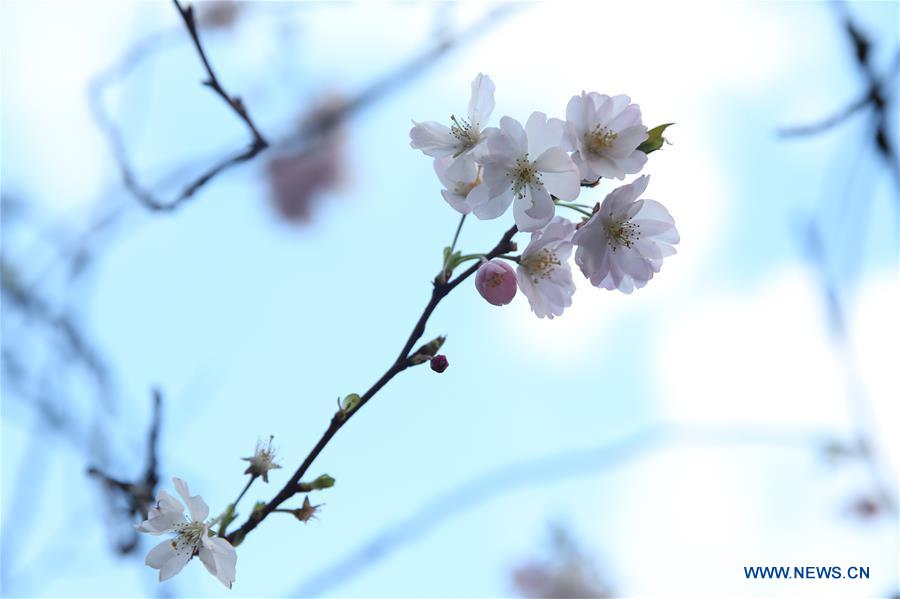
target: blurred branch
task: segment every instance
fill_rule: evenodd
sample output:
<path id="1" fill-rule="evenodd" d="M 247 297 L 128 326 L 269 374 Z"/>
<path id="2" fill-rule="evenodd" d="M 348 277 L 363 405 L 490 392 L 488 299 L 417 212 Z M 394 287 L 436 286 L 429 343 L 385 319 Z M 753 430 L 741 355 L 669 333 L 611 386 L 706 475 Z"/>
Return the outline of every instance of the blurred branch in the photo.
<path id="1" fill-rule="evenodd" d="M 233 545 L 237 545 L 270 514 L 283 503 L 301 491 L 300 482 L 316 458 L 343 426 L 396 375 L 411 367 L 422 363 L 435 354 L 443 340 L 439 338 L 432 342 L 422 346 L 413 352 L 413 348 L 422 336 L 429 318 L 440 302 L 458 285 L 477 271 L 481 262 L 476 262 L 451 281 L 443 269 L 434 280 L 431 297 L 395 361 L 370 389 L 365 392 L 352 406 L 341 406 L 320 439 L 309 453 L 291 478 L 273 499 L 267 503 L 259 510 L 255 510 L 240 528 L 226 535 L 226 539 Z M 516 249 L 512 239 L 519 230 L 514 226 L 505 232 L 501 239 L 493 249 L 485 254 L 485 259 L 489 260 Z M 433 351 L 429 348 L 437 342 L 437 347 Z"/>
<path id="2" fill-rule="evenodd" d="M 808 448 L 817 451 L 827 447 L 829 436 L 822 434 L 768 431 L 764 430 L 692 427 L 683 425 L 667 426 L 657 425 L 590 448 L 568 451 L 497 467 L 477 475 L 434 497 L 404 519 L 386 526 L 367 541 L 338 560 L 332 565 L 308 578 L 292 595 L 305 597 L 320 596 L 367 570 L 389 554 L 425 536 L 448 520 L 501 496 L 526 487 L 549 485 L 568 479 L 622 468 L 647 455 L 673 445 L 726 445 L 757 444 L 784 447 Z"/>
<path id="3" fill-rule="evenodd" d="M 873 141 L 877 151 L 887 165 L 894 177 L 896 186 L 900 189 L 900 164 L 897 153 L 889 134 L 889 118 L 888 99 L 893 91 L 894 81 L 900 68 L 900 48 L 896 52 L 891 65 L 883 76 L 879 76 L 871 52 L 872 43 L 852 19 L 845 4 L 838 2 L 835 6 L 839 13 L 847 39 L 850 43 L 856 65 L 866 85 L 865 93 L 845 107 L 819 122 L 810 124 L 783 128 L 779 130 L 779 135 L 786 138 L 816 135 L 825 132 L 843 122 L 864 108 L 871 108 L 874 114 Z"/>
<path id="4" fill-rule="evenodd" d="M 253 140 L 249 147 L 226 158 L 215 164 L 189 183 L 173 198 L 167 201 L 160 200 L 151 191 L 140 184 L 131 164 L 121 131 L 104 109 L 102 98 L 103 89 L 115 77 L 120 77 L 134 64 L 145 57 L 167 38 L 164 34 L 158 34 L 141 41 L 116 65 L 98 78 L 91 87 L 91 105 L 94 116 L 106 136 L 120 171 L 123 183 L 128 191 L 143 205 L 154 212 L 170 212 L 177 209 L 200 189 L 222 173 L 234 166 L 250 160 L 269 147 L 269 143 L 259 132 L 240 98 L 229 95 L 220 84 L 209 62 L 199 37 L 198 26 L 191 7 L 183 8 L 177 0 L 173 0 L 185 24 L 208 75 L 204 83 L 225 101 L 250 130 Z M 406 62 L 391 70 L 362 90 L 336 110 L 320 114 L 319 120 L 306 122 L 299 132 L 284 135 L 276 145 L 282 148 L 307 145 L 336 127 L 355 114 L 383 99 L 424 72 L 452 49 L 474 39 L 518 8 L 510 4 L 502 4 L 468 27 L 457 33 L 445 32 L 443 37 Z"/>
<path id="5" fill-rule="evenodd" d="M 80 329 L 68 315 L 56 314 L 49 304 L 42 298 L 24 287 L 21 283 L 21 277 L 13 264 L 8 262 L 5 257 L 0 256 L 0 286 L 3 298 L 22 313 L 24 317 L 39 321 L 58 334 L 63 342 L 67 355 L 81 363 L 96 381 L 99 387 L 106 388 L 109 378 L 107 368 L 97 351 L 88 343 Z M 13 357 L 15 352 L 9 351 L 5 355 Z M 4 348 L 9 339 L 7 330 Z"/>
<path id="6" fill-rule="evenodd" d="M 186 186 L 172 199 L 168 201 L 159 200 L 152 193 L 141 186 L 125 157 L 124 144 L 118 130 L 102 112 L 100 116 L 112 144 L 126 188 L 147 208 L 154 211 L 173 211 L 203 186 L 219 174 L 236 165 L 251 159 L 267 147 L 268 143 L 259 131 L 240 97 L 230 95 L 221 84 L 207 57 L 199 36 L 197 25 L 194 15 L 193 6 L 183 7 L 178 0 L 172 0 L 184 23 L 202 63 L 207 75 L 203 83 L 221 98 L 247 127 L 251 134 L 252 140 L 248 148 L 221 161 L 211 167 Z"/>
<path id="7" fill-rule="evenodd" d="M 149 506 L 153 504 L 157 485 L 159 480 L 158 444 L 161 419 L 161 409 L 162 399 L 161 392 L 156 388 L 152 392 L 152 414 L 147 441 L 147 463 L 146 468 L 141 478 L 134 482 L 122 481 L 93 466 L 88 468 L 87 474 L 96 478 L 103 483 L 105 487 L 123 499 L 126 506 L 125 510 L 132 522 L 137 515 L 146 520 Z M 138 539 L 136 534 L 132 534 L 129 540 L 119 546 L 120 553 L 125 554 L 129 553 L 137 547 Z"/>
<path id="8" fill-rule="evenodd" d="M 221 85 L 207 57 L 199 38 L 196 21 L 194 17 L 193 6 L 183 7 L 178 0 L 173 0 L 174 4 L 182 18 L 199 56 L 208 75 L 207 79 L 202 83 L 211 89 L 224 100 L 245 124 L 252 134 L 253 141 L 251 147 L 258 152 L 267 147 L 268 143 L 258 130 L 239 96 L 230 96 Z"/>
<path id="9" fill-rule="evenodd" d="M 842 272 L 835 272 L 830 264 L 841 247 L 841 234 L 852 236 L 851 256 L 860 260 L 861 251 L 854 241 L 866 235 L 865 227 L 867 220 L 864 211 L 870 202 L 864 191 L 859 191 L 857 195 L 838 192 L 837 204 L 844 212 L 835 220 L 837 231 L 828 230 L 820 223 L 828 207 L 827 196 L 819 202 L 818 210 L 807 218 L 798 237 L 802 242 L 806 257 L 818 275 L 827 326 L 844 372 L 846 398 L 850 414 L 850 425 L 854 437 L 841 451 L 855 455 L 866 468 L 869 481 L 862 497 L 856 500 L 858 514 L 868 517 L 883 513 L 891 517 L 890 527 L 899 519 L 897 487 L 892 468 L 879 449 L 874 421 L 874 413 L 852 345 L 850 323 L 841 293 L 849 290 L 853 267 L 847 268 Z M 896 51 L 890 68 L 879 78 L 871 50 L 873 43 L 852 18 L 845 3 L 831 5 L 836 9 L 856 67 L 865 83 L 866 91 L 859 99 L 821 123 L 781 131 L 784 136 L 821 134 L 864 108 L 872 109 L 872 131 L 865 133 L 893 176 L 895 186 L 900 192 L 900 163 L 894 146 L 888 134 L 895 80 L 900 67 L 900 50 Z M 848 221 L 846 211 L 851 202 L 860 222 Z M 834 171 L 827 173 L 829 190 L 833 187 Z M 848 185 L 852 183 L 854 166 L 849 166 Z"/>

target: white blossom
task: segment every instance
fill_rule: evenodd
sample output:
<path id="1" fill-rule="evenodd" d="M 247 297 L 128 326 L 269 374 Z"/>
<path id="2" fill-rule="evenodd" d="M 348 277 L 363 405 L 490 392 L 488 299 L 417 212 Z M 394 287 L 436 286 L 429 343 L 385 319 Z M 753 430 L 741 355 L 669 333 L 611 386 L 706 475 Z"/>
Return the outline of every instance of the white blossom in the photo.
<path id="1" fill-rule="evenodd" d="M 582 92 L 581 96 L 573 96 L 567 105 L 566 116 L 567 141 L 570 149 L 575 151 L 572 157 L 580 170 L 582 179 L 594 181 L 601 177 L 623 179 L 625 175 L 638 173 L 647 161 L 647 155 L 636 148 L 648 138 L 648 129 L 641 123 L 641 113 L 638 105 L 630 103 L 630 98 L 625 95 L 608 96 L 593 92 Z"/>
<path id="2" fill-rule="evenodd" d="M 462 214 L 469 214 L 472 210 L 473 205 L 482 203 L 486 200 L 485 193 L 486 189 L 481 183 L 481 168 L 472 157 L 467 155 L 457 159 L 447 156 L 436 158 L 434 164 L 435 171 L 444 188 L 441 192 L 442 196 L 453 209 Z"/>
<path id="3" fill-rule="evenodd" d="M 660 203 L 650 199 L 639 200 L 649 181 L 649 176 L 641 176 L 632 183 L 619 187 L 607 195 L 599 209 L 574 235 L 573 242 L 577 247 L 575 262 L 594 286 L 630 293 L 635 289 L 643 287 L 660 270 L 663 258 L 675 254 L 674 246 L 680 240 L 671 215 Z"/>
<path id="4" fill-rule="evenodd" d="M 577 168 L 562 146 L 564 125 L 559 119 L 548 119 L 544 113 L 534 111 L 524 126 L 510 117 L 502 117 L 499 130 L 492 130 L 481 158 L 484 170 L 482 185 L 486 186 L 484 201 L 474 205 L 473 212 L 479 219 L 492 219 L 501 216 L 514 201 L 514 220 L 520 231 L 537 231 L 554 217 L 555 207 L 551 194 L 562 200 L 574 200 L 580 192 L 580 176 Z"/>
<path id="5" fill-rule="evenodd" d="M 561 217 L 555 217 L 542 229 L 532 233 L 531 241 L 522 253 L 516 273 L 519 287 L 526 296 L 534 313 L 540 318 L 560 316 L 565 308 L 571 305 L 575 287 L 568 261 L 573 247 L 571 241 L 576 228 L 573 223 Z"/>
<path id="6" fill-rule="evenodd" d="M 495 86 L 489 76 L 479 73 L 471 84 L 472 93 L 468 107 L 468 119 L 451 116 L 451 127 L 434 121 L 420 122 L 413 121 L 414 125 L 410 132 L 410 146 L 415 149 L 419 149 L 428 156 L 437 157 L 449 156 L 455 158 L 472 151 L 484 138 L 482 132 L 495 105 L 494 96 Z"/>
<path id="7" fill-rule="evenodd" d="M 164 490 L 159 490 L 156 506 L 149 511 L 148 519 L 136 527 L 138 531 L 154 535 L 174 533 L 174 538 L 166 540 L 155 546 L 146 556 L 145 564 L 159 571 L 159 581 L 164 581 L 179 573 L 194 555 L 198 555 L 207 570 L 230 589 L 235 578 L 236 552 L 227 540 L 211 535 L 208 522 L 209 508 L 200 496 L 191 496 L 187 484 L 182 479 L 172 478 L 175 488 L 187 506 L 190 516 L 186 518 L 184 504 Z"/>

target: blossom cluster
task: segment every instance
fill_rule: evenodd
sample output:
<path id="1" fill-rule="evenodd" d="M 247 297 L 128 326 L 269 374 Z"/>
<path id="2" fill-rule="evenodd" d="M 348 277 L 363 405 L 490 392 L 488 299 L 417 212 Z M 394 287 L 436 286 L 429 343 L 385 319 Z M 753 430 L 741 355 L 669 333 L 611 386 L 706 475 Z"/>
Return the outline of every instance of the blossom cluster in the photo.
<path id="1" fill-rule="evenodd" d="M 574 262 L 593 286 L 629 293 L 644 286 L 660 269 L 664 257 L 674 254 L 679 237 L 670 213 L 658 202 L 641 198 L 650 180 L 646 174 L 611 191 L 602 202 L 592 206 L 573 203 L 585 187 L 595 187 L 602 178 L 619 179 L 639 173 L 647 162 L 647 154 L 642 148 L 650 134 L 642 122 L 640 108 L 624 95 L 610 96 L 588 91 L 570 98 L 563 121 L 534 111 L 523 124 L 507 115 L 500 119 L 498 128 L 486 126 L 495 106 L 493 81 L 482 73 L 473 80 L 467 118 L 451 116 L 449 125 L 433 122 L 415 122 L 410 134 L 411 146 L 432 157 L 445 201 L 457 212 L 484 220 L 500 218 L 512 207 L 514 222 L 519 231 L 531 233 L 531 241 L 519 257 L 506 257 L 518 263 L 517 269 L 498 259 L 483 264 L 476 276 L 476 287 L 483 298 L 495 305 L 508 304 L 520 288 L 537 317 L 558 317 L 571 303 L 575 287 L 569 262 L 574 249 Z M 578 224 L 555 214 L 557 207 L 571 208 L 587 217 Z"/>

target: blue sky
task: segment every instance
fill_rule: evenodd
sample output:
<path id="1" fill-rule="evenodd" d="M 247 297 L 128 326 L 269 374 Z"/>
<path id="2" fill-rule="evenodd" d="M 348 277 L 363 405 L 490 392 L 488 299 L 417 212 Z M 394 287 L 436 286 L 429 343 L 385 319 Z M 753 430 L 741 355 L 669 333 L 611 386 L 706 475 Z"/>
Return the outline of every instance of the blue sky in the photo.
<path id="1" fill-rule="evenodd" d="M 184 477 L 217 513 L 243 486 L 243 462 L 257 439 L 274 433 L 285 468 L 247 494 L 250 500 L 271 497 L 326 427 L 338 396 L 365 390 L 388 366 L 428 298 L 429 284 L 458 219 L 441 199 L 430 161 L 407 145 L 410 119 L 442 119 L 465 108 L 472 76 L 488 72 L 497 83 L 495 121 L 507 114 L 523 121 L 533 109 L 563 117 L 567 98 L 583 89 L 632 95 L 650 125 L 673 120 L 672 145 L 650 157 L 648 197 L 664 202 L 674 216 L 683 240 L 651 285 L 628 297 L 580 284 L 570 311 L 554 322 L 535 319 L 522 296 L 503 310 L 487 305 L 467 283 L 441 304 L 425 335 L 446 334 L 450 369 L 440 377 L 422 367 L 401 375 L 342 431 L 311 469 L 337 478 L 319 521 L 305 525 L 272 517 L 240 546 L 235 596 L 281 596 L 439 493 L 492 467 L 605 443 L 646 427 L 693 427 L 724 432 L 726 442 L 673 441 L 615 469 L 506 493 L 446 522 L 332 591 L 337 596 L 506 596 L 512 592 L 509 571 L 539 551 L 549 521 L 566 521 L 622 594 L 683 596 L 879 594 L 897 582 L 897 523 L 860 524 L 845 516 L 845 505 L 868 480 L 859 468 L 827 469 L 811 445 L 743 442 L 741 430 L 788 437 L 848 433 L 844 358 L 831 348 L 816 280 L 803 258 L 795 225 L 827 198 L 849 195 L 871 206 L 870 225 L 836 244 L 865 265 L 846 295 L 853 351 L 887 452 L 897 464 L 895 388 L 889 357 L 898 332 L 896 189 L 865 146 L 860 117 L 816 138 L 777 140 L 777 127 L 824 118 L 856 97 L 861 87 L 832 10 L 820 3 L 626 4 L 528 5 L 488 34 L 447 57 L 412 84 L 350 122 L 346 128 L 349 180 L 322 202 L 311 225 L 298 229 L 279 222 L 269 207 L 261 160 L 219 178 L 176 215 L 149 215 L 134 207 L 73 303 L 115 367 L 119 404 L 100 420 L 114 439 L 108 467 L 123 476 L 140 468 L 150 385 L 166 393 L 161 456 L 165 476 Z M 2 187 L 26 198 L 46 218 L 75 230 L 101 202 L 129 202 L 84 100 L 87 81 L 143 35 L 180 25 L 168 4 L 3 4 Z M 4 561 L 13 554 L 8 594 L 221 596 L 221 585 L 195 564 L 161 587 L 139 558 L 111 554 L 100 493 L 83 474 L 85 456 L 38 426 L 22 403 L 3 393 L 3 523 L 28 529 L 15 549 L 3 544 Z M 206 37 L 213 62 L 227 87 L 243 95 L 264 132 L 280 132 L 306 102 L 330 89 L 351 93 L 428 41 L 437 5 L 380 4 L 304 4 L 273 20 L 259 4 L 235 31 Z M 108 98 L 144 173 L 159 173 L 243 142 L 241 125 L 202 86 L 195 54 L 181 42 L 141 66 Z M 749 584 L 740 567 L 758 563 L 871 565 L 870 583 Z M 897 3 L 861 3 L 850 7 L 876 41 L 879 64 L 888 65 L 897 42 Z M 459 242 L 465 252 L 491 248 L 509 222 L 471 220 Z M 484 8 L 469 3 L 446 9 L 457 24 L 476 18 Z M 25 517 L 15 499 L 21 479 L 34 486 Z M 72 411 L 89 431 L 95 416 L 75 404 Z M 612 188 L 607 183 L 581 197 L 594 203 Z"/>

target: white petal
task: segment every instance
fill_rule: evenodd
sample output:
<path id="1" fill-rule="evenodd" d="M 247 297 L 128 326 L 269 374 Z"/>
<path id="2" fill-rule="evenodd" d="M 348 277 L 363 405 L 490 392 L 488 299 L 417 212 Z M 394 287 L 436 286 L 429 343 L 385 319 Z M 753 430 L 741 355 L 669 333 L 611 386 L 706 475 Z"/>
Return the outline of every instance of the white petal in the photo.
<path id="1" fill-rule="evenodd" d="M 225 539 L 218 537 L 209 537 L 203 540 L 204 546 L 208 548 L 211 552 L 215 561 L 216 576 L 224 585 L 230 589 L 236 576 L 236 565 L 237 555 L 235 550 L 231 544 Z"/>
<path id="2" fill-rule="evenodd" d="M 512 185 L 512 178 L 508 175 L 509 169 L 503 162 L 489 161 L 484 164 L 483 171 L 482 184 L 485 185 L 489 193 L 490 197 L 495 197 L 500 195 L 511 189 Z"/>
<path id="3" fill-rule="evenodd" d="M 591 169 L 598 177 L 623 180 L 626 173 L 613 159 L 602 156 L 597 156 L 593 154 L 584 154 L 583 156 L 589 165 Z"/>
<path id="4" fill-rule="evenodd" d="M 162 582 L 178 574 L 192 557 L 191 553 L 187 551 L 184 551 L 180 553 L 173 553 L 169 560 L 164 563 L 159 572 L 159 581 Z"/>
<path id="5" fill-rule="evenodd" d="M 555 216 L 547 226 L 543 229 L 541 237 L 545 241 L 549 240 L 555 242 L 557 253 L 561 255 L 565 254 L 566 259 L 571 249 L 564 248 L 564 244 L 559 242 L 570 242 L 576 230 L 574 223 L 560 216 Z"/>
<path id="6" fill-rule="evenodd" d="M 476 179 L 477 173 L 477 167 L 475 161 L 471 155 L 465 155 L 451 160 L 448 164 L 446 171 L 446 176 L 451 180 L 455 182 L 471 183 Z"/>
<path id="7" fill-rule="evenodd" d="M 183 513 L 185 508 L 183 504 L 176 498 L 170 494 L 164 489 L 160 489 L 157 495 L 157 503 L 161 512 L 173 512 L 175 511 Z"/>
<path id="8" fill-rule="evenodd" d="M 449 205 L 455 210 L 461 214 L 467 214 L 471 212 L 471 206 L 466 202 L 466 198 L 450 191 L 446 190 L 441 190 L 442 196 Z"/>
<path id="9" fill-rule="evenodd" d="M 472 93 L 468 108 L 469 121 L 471 125 L 475 126 L 479 129 L 483 128 L 487 121 L 495 106 L 494 96 L 495 90 L 495 85 L 489 76 L 479 73 L 473 81 L 471 85 Z"/>
<path id="10" fill-rule="evenodd" d="M 490 197 L 487 185 L 481 184 L 473 188 L 465 198 L 465 203 L 467 208 L 467 212 L 471 212 L 472 209 L 485 203 Z"/>
<path id="11" fill-rule="evenodd" d="M 638 104 L 631 104 L 626 107 L 614 118 L 608 124 L 608 128 L 615 132 L 619 132 L 627 128 L 641 125 L 641 112 Z"/>
<path id="12" fill-rule="evenodd" d="M 481 220 L 488 220 L 497 218 L 506 212 L 513 200 L 513 191 L 508 186 L 501 194 L 490 196 L 486 201 L 474 207 L 472 213 Z"/>
<path id="13" fill-rule="evenodd" d="M 145 559 L 145 564 L 150 567 L 159 570 L 174 556 L 176 552 L 172 545 L 173 541 L 171 539 L 167 539 L 154 547 L 149 551 Z"/>
<path id="14" fill-rule="evenodd" d="M 215 559 L 213 553 L 204 542 L 199 549 L 199 558 L 201 562 L 206 568 L 208 572 L 214 576 L 217 574 Z"/>
<path id="15" fill-rule="evenodd" d="M 514 158 L 522 156 L 528 152 L 528 140 L 525 130 L 518 121 L 507 116 L 503 116 L 500 121 L 500 129 L 511 145 L 512 152 L 507 153 Z M 494 146 L 489 149 L 494 153 Z"/>
<path id="16" fill-rule="evenodd" d="M 589 98 L 593 101 L 594 115 L 589 114 L 588 127 L 591 129 L 598 124 L 604 125 L 616 115 L 612 115 L 613 105 L 611 98 L 607 95 L 603 94 L 591 93 Z"/>
<path id="17" fill-rule="evenodd" d="M 630 156 L 637 148 L 642 143 L 648 138 L 646 127 L 640 126 L 628 128 L 620 132 L 610 148 L 605 151 L 607 156 L 617 160 L 624 159 Z"/>
<path id="18" fill-rule="evenodd" d="M 519 230 L 525 232 L 536 231 L 548 223 L 554 215 L 555 207 L 546 189 L 542 187 L 536 189 L 529 186 L 523 198 L 516 198 L 513 208 L 514 220 Z"/>
<path id="19" fill-rule="evenodd" d="M 175 477 L 173 481 L 175 488 L 186 504 L 190 513 L 192 520 L 202 522 L 209 516 L 209 507 L 199 495 L 195 496 L 191 496 L 186 482 L 179 478 Z"/>
<path id="20" fill-rule="evenodd" d="M 563 129 L 563 123 L 558 119 L 547 119 L 546 113 L 538 112 L 533 112 L 526 122 L 525 129 L 528 139 L 528 153 L 533 158 L 542 154 L 549 148 L 562 145 Z"/>
<path id="21" fill-rule="evenodd" d="M 647 155 L 639 150 L 635 150 L 631 154 L 624 158 L 619 158 L 615 160 L 616 165 L 626 174 L 635 174 L 641 171 L 648 159 Z"/>
<path id="22" fill-rule="evenodd" d="M 610 100 L 610 115 L 608 120 L 611 121 L 624 111 L 627 106 L 631 103 L 630 97 L 621 93 L 620 95 L 612 96 Z"/>
<path id="23" fill-rule="evenodd" d="M 184 513 L 181 511 L 169 511 L 159 513 L 159 515 L 144 521 L 135 528 L 140 532 L 157 535 L 173 530 L 176 525 L 184 522 Z"/>
<path id="24" fill-rule="evenodd" d="M 584 135 L 589 128 L 586 107 L 589 103 L 584 93 L 580 95 L 573 96 L 567 104 L 566 113 L 567 124 L 571 125 L 572 132 L 575 137 L 580 137 Z"/>
<path id="25" fill-rule="evenodd" d="M 546 317 L 550 312 L 543 295 L 538 291 L 532 280 L 530 275 L 524 267 L 520 266 L 516 270 L 516 277 L 519 288 L 528 300 L 531 310 L 540 318 Z"/>
<path id="26" fill-rule="evenodd" d="M 575 171 L 574 164 L 569 156 L 559 145 L 548 148 L 536 157 L 535 164 L 538 171 L 543 172 L 556 173 L 570 171 Z"/>
<path id="27" fill-rule="evenodd" d="M 410 146 L 415 149 L 419 149 L 428 156 L 436 157 L 453 155 L 457 152 L 458 141 L 451 133 L 449 127 L 433 121 L 419 123 L 414 121 L 414 125 L 410 132 Z"/>

